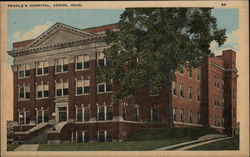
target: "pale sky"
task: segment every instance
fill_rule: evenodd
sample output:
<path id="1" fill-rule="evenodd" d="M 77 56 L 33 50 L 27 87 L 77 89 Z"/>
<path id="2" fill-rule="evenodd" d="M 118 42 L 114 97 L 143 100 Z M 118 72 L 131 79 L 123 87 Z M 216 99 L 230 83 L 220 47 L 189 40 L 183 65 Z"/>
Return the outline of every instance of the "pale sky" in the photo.
<path id="1" fill-rule="evenodd" d="M 16 10 L 9 9 L 8 11 L 7 18 L 8 50 L 12 50 L 12 43 L 18 41 L 24 40 L 33 39 L 45 31 L 51 26 L 57 22 L 63 23 L 81 29 L 114 23 L 118 23 L 120 15 L 124 10 L 124 9 L 64 9 L 26 9 L 28 10 L 20 9 L 21 10 L 15 9 Z M 233 49 L 239 52 L 239 9 L 214 9 L 212 13 L 217 19 L 218 27 L 221 28 L 226 28 L 226 32 L 228 37 L 227 41 L 220 49 L 215 42 L 211 43 L 211 50 L 216 54 L 220 54 L 221 50 L 226 49 Z M 13 81 L 11 67 L 12 62 L 12 58 L 8 56 L 7 60 L 8 64 L 6 71 L 6 83 L 10 89 L 6 93 L 9 98 L 13 97 Z M 7 119 L 12 119 L 13 109 L 12 110 L 13 103 L 13 99 L 9 99 L 5 104 L 9 106 L 7 111 L 8 115 Z"/>

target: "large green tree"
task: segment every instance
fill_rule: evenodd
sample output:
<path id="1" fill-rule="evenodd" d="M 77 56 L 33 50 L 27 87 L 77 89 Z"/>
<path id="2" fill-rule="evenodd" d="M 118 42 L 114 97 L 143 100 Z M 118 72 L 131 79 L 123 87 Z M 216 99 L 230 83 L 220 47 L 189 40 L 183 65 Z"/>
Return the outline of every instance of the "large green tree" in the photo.
<path id="1" fill-rule="evenodd" d="M 118 83 L 120 87 L 114 93 L 113 98 L 117 100 L 133 96 L 133 93 L 138 89 L 145 86 L 150 86 L 165 91 L 167 99 L 169 119 L 168 123 L 170 128 L 173 126 L 172 111 L 172 97 L 171 86 L 172 82 L 175 78 L 175 71 L 181 71 L 185 68 L 191 69 L 199 66 L 202 59 L 211 55 L 210 44 L 214 39 L 220 47 L 226 40 L 225 29 L 217 29 L 216 18 L 211 15 L 212 8 L 128 8 L 121 14 L 119 23 L 117 25 L 117 29 L 120 31 L 107 31 L 107 44 L 111 46 L 104 51 L 105 56 L 113 59 L 113 65 L 108 67 L 100 67 L 98 70 L 98 81 L 108 81 L 112 79 Z"/>

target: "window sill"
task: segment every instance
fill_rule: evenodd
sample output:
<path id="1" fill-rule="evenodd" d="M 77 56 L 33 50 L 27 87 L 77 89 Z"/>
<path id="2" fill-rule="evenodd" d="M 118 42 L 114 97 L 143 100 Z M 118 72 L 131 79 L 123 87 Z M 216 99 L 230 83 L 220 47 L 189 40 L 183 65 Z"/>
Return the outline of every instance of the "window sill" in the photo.
<path id="1" fill-rule="evenodd" d="M 29 101 L 31 99 L 20 99 L 17 101 Z"/>
<path id="2" fill-rule="evenodd" d="M 61 72 L 55 72 L 55 74 L 63 74 L 68 72 L 69 71 L 65 71 Z"/>
<path id="3" fill-rule="evenodd" d="M 75 123 L 81 124 L 82 123 L 89 123 L 91 121 L 76 121 Z"/>
<path id="4" fill-rule="evenodd" d="M 89 68 L 85 69 L 75 69 L 76 73 L 78 71 L 86 71 L 91 69 Z"/>
<path id="5" fill-rule="evenodd" d="M 48 98 L 50 97 L 44 97 L 40 98 L 36 98 L 36 100 L 37 100 L 50 99 Z"/>
<path id="6" fill-rule="evenodd" d="M 111 91 L 109 92 L 97 92 L 97 94 L 109 94 L 113 92 Z"/>
<path id="7" fill-rule="evenodd" d="M 81 96 L 92 95 L 89 93 L 87 94 L 75 94 L 75 96 Z"/>
<path id="8" fill-rule="evenodd" d="M 68 95 L 64 95 L 66 96 L 55 96 L 55 98 L 68 98 Z"/>
<path id="9" fill-rule="evenodd" d="M 45 74 L 37 75 L 36 73 L 36 77 L 48 76 L 50 74 Z"/>
<path id="10" fill-rule="evenodd" d="M 30 78 L 30 76 L 26 76 L 28 77 L 18 77 L 18 79 L 23 79 Z"/>

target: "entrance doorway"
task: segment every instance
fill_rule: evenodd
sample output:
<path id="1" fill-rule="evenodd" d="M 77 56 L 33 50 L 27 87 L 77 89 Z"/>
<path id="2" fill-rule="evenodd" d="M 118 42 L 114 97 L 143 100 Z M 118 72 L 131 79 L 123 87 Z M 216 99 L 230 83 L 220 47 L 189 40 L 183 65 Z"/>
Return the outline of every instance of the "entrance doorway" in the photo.
<path id="1" fill-rule="evenodd" d="M 56 122 L 59 123 L 65 121 L 69 120 L 68 119 L 68 108 L 67 104 L 56 104 Z"/>

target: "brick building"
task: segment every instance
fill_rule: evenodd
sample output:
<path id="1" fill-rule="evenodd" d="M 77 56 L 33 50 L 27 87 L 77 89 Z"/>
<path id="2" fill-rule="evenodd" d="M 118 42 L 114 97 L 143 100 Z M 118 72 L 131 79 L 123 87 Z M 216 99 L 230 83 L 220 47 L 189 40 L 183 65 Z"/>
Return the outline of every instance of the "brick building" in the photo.
<path id="1" fill-rule="evenodd" d="M 126 140 L 127 136 L 132 134 L 140 128 L 155 127 L 166 127 L 168 118 L 166 99 L 163 91 L 158 92 L 146 87 L 136 92 L 134 101 L 129 103 L 125 101 L 116 102 L 112 102 L 111 98 L 112 92 L 112 83 L 97 83 L 96 76 L 97 65 L 110 65 L 110 60 L 105 58 L 102 52 L 107 46 L 105 42 L 105 30 L 110 29 L 116 30 L 114 24 L 81 30 L 58 22 L 35 39 L 13 43 L 13 49 L 7 53 L 15 58 L 12 66 L 14 82 L 14 121 L 15 139 L 18 141 L 28 141 L 37 136 L 46 134 L 46 139 L 50 143 L 68 142 L 111 141 L 122 141 Z M 235 65 L 236 59 L 236 53 L 231 50 L 224 50 L 221 56 L 212 57 L 204 59 L 200 68 L 180 72 L 176 72 L 176 81 L 172 84 L 173 98 L 173 116 L 175 127 L 197 127 L 206 126 L 213 127 L 221 131 L 231 134 L 236 126 L 236 112 L 237 70 Z"/>

